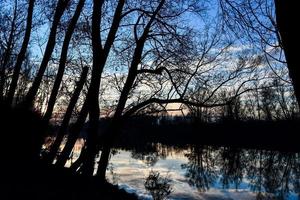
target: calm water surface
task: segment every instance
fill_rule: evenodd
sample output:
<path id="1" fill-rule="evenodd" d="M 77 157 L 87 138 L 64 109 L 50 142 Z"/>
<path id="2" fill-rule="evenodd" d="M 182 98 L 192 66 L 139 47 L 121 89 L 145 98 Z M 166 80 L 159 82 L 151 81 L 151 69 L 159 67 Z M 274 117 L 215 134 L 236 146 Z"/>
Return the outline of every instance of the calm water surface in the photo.
<path id="1" fill-rule="evenodd" d="M 195 146 L 174 147 L 157 144 L 148 144 L 140 147 L 122 148 L 116 148 L 110 160 L 107 173 L 109 181 L 130 192 L 136 193 L 142 199 L 152 199 L 151 195 L 145 188 L 144 184 L 147 177 L 151 171 L 158 172 L 161 177 L 169 178 L 172 189 L 169 199 L 198 199 L 209 200 L 222 199 L 226 200 L 245 199 L 285 199 L 294 200 L 299 199 L 300 183 L 300 157 L 299 153 L 285 153 L 273 151 L 240 149 L 227 147 Z"/>

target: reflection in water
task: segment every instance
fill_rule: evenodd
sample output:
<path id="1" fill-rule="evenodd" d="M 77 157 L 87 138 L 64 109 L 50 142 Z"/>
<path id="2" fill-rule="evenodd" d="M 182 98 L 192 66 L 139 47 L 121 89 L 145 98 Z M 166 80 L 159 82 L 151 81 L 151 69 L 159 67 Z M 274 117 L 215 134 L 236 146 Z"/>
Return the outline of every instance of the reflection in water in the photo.
<path id="1" fill-rule="evenodd" d="M 120 184 L 126 185 L 135 181 L 136 183 L 131 186 L 139 188 L 135 191 L 147 193 L 141 187 L 150 171 L 154 169 L 162 174 L 170 174 L 174 190 L 170 197 L 173 199 L 181 198 L 208 199 L 234 199 L 235 191 L 242 195 L 244 190 L 246 196 L 242 197 L 238 196 L 236 199 L 246 198 L 251 199 L 298 199 L 300 191 L 300 153 L 284 153 L 276 151 L 258 150 L 251 150 L 229 147 L 223 147 L 199 146 L 195 145 L 187 147 L 170 147 L 159 144 L 152 144 L 131 148 L 130 155 L 124 151 L 112 158 L 111 163 L 114 167 L 111 171 L 118 175 Z M 218 197 L 207 196 L 207 194 L 218 194 Z M 126 163 L 125 159 L 131 159 L 130 163 Z M 122 180 L 122 176 L 128 177 Z M 255 192 L 255 197 L 251 195 Z"/>
<path id="2" fill-rule="evenodd" d="M 148 166 L 154 166 L 159 159 L 165 159 L 166 157 L 167 152 L 166 152 L 162 150 L 158 150 L 158 146 L 148 144 L 139 148 L 136 148 L 131 151 L 131 156 L 136 159 L 141 160 Z"/>
<path id="3" fill-rule="evenodd" d="M 159 172 L 151 170 L 149 173 L 148 177 L 147 177 L 145 182 L 144 185 L 147 191 L 149 191 L 154 200 L 162 200 L 167 199 L 167 198 L 170 194 L 172 191 L 171 181 L 168 176 L 166 177 L 162 177 Z"/>
<path id="4" fill-rule="evenodd" d="M 223 187 L 225 188 L 229 188 L 232 183 L 236 189 L 238 189 L 243 179 L 243 175 L 245 171 L 246 163 L 246 159 L 244 155 L 245 151 L 243 150 L 229 147 L 225 147 L 225 148 L 220 149 L 219 153 L 220 155 L 219 163 L 218 164 L 220 167 L 221 182 Z"/>
<path id="5" fill-rule="evenodd" d="M 268 151 L 250 151 L 247 157 L 249 161 L 246 174 L 248 179 L 250 180 L 252 190 L 258 192 L 258 196 L 264 196 L 261 191 L 265 191 L 268 195 L 272 194 L 279 199 L 287 199 L 290 192 L 296 192 L 299 196 L 299 174 L 300 162 L 299 153 L 283 153 Z"/>
<path id="6" fill-rule="evenodd" d="M 188 155 L 189 163 L 183 165 L 183 169 L 187 169 L 186 176 L 191 184 L 197 187 L 201 191 L 205 191 L 216 182 L 218 176 L 219 180 L 223 187 L 224 188 L 229 188 L 233 185 L 236 190 L 244 180 L 249 182 L 249 189 L 257 193 L 257 199 L 288 199 L 290 194 L 293 193 L 299 194 L 299 174 L 300 164 L 299 153 L 283 153 L 274 151 L 252 150 L 247 150 L 228 147 L 224 147 L 217 149 L 213 149 L 210 147 L 193 147 Z"/>
<path id="7" fill-rule="evenodd" d="M 190 153 L 187 153 L 186 156 L 188 158 L 189 162 L 186 164 L 182 164 L 182 168 L 187 170 L 186 171 L 185 176 L 187 177 L 188 181 L 189 184 L 196 187 L 199 191 L 203 192 L 209 189 L 211 185 L 215 182 L 218 176 L 217 174 L 216 165 L 215 163 L 216 159 L 215 157 L 216 155 L 213 150 L 214 149 L 209 148 L 205 148 L 191 147 L 190 149 Z"/>

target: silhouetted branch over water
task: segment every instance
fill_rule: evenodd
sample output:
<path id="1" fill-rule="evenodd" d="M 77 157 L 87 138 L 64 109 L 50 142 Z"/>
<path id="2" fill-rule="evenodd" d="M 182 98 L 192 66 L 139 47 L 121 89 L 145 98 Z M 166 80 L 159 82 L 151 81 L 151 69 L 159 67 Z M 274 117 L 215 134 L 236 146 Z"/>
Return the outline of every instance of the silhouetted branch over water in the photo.
<path id="1" fill-rule="evenodd" d="M 153 166 L 166 155 L 154 153 L 155 149 L 151 144 L 189 146 L 189 152 L 186 156 L 189 162 L 181 166 L 186 170 L 187 183 L 197 187 L 199 192 L 208 190 L 218 176 L 224 186 L 241 184 L 246 169 L 259 198 L 265 197 L 264 191 L 284 200 L 286 192 L 280 187 L 290 185 L 288 173 L 292 171 L 294 176 L 298 176 L 299 166 L 295 165 L 300 148 L 297 137 L 300 121 L 299 103 L 300 99 L 299 85 L 300 71 L 297 66 L 295 26 L 292 22 L 296 17 L 295 4 L 281 0 L 220 0 L 215 2 L 195 0 L 117 0 L 113 1 L 97 0 L 57 0 L 53 1 L 33 0 L 1 0 L 0 14 L 0 129 L 5 147 L 2 152 L 5 182 L 10 183 L 5 186 L 12 198 L 26 194 L 23 198 L 42 198 L 51 199 L 63 197 L 90 199 L 104 198 L 135 199 L 136 195 L 131 195 L 107 182 L 107 170 L 116 148 L 121 147 L 129 149 L 137 145 L 146 145 L 149 155 L 138 154 L 141 149 L 135 148 L 133 153 L 136 158 L 148 159 L 147 165 Z M 149 173 L 146 188 L 156 200 L 172 196 L 170 182 L 162 177 L 160 171 Z M 216 163 L 220 164 L 221 175 L 210 168 Z M 263 169 L 248 163 L 245 159 L 255 160 Z M 267 177 L 282 175 L 282 182 Z M 219 147 L 215 157 L 210 153 Z M 279 155 L 273 151 L 286 152 Z M 34 180 L 30 185 L 28 179 Z M 263 178 L 257 179 L 258 174 Z"/>

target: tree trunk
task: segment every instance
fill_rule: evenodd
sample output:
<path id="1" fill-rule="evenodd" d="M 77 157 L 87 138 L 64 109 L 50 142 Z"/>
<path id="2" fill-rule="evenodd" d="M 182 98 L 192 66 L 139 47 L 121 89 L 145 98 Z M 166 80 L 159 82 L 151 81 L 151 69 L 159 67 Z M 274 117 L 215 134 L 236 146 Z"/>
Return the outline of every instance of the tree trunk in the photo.
<path id="1" fill-rule="evenodd" d="M 105 180 L 105 176 L 107 167 L 109 163 L 109 159 L 111 147 L 109 145 L 105 145 L 103 148 L 98 166 L 97 172 L 97 176 L 102 180 Z"/>
<path id="2" fill-rule="evenodd" d="M 136 78 L 138 66 L 141 60 L 142 55 L 144 46 L 147 38 L 150 31 L 151 26 L 156 16 L 164 4 L 165 0 L 161 0 L 158 6 L 152 15 L 144 30 L 144 31 L 140 38 L 137 42 L 136 46 L 129 71 L 125 84 L 120 96 L 119 100 L 113 119 L 111 131 L 107 133 L 112 135 L 106 138 L 108 138 L 102 152 L 98 167 L 97 174 L 98 177 L 105 179 L 105 174 L 109 159 L 110 150 L 112 146 L 114 139 L 119 132 L 116 127 L 120 127 L 123 123 L 122 114 L 125 107 L 128 96 Z"/>
<path id="3" fill-rule="evenodd" d="M 87 135 L 87 140 L 86 142 L 87 146 L 86 159 L 82 167 L 82 173 L 86 175 L 93 175 L 94 159 L 93 154 L 95 153 L 96 143 L 98 128 L 98 123 L 100 111 L 99 104 L 99 92 L 102 70 L 103 72 L 103 61 L 100 60 L 103 55 L 101 55 L 103 49 L 102 49 L 100 37 L 100 20 L 101 8 L 104 1 L 94 0 L 92 20 L 92 38 L 93 60 L 93 64 L 91 81 L 89 90 L 87 95 L 87 99 L 89 107 L 89 127 Z"/>
<path id="4" fill-rule="evenodd" d="M 22 106 L 27 107 L 33 106 L 32 105 L 34 100 L 37 93 L 43 77 L 45 71 L 52 54 L 56 41 L 56 35 L 57 30 L 61 17 L 63 14 L 70 0 L 59 0 L 58 4 L 57 4 L 51 29 L 44 55 L 39 69 L 37 74 L 25 98 L 24 102 L 22 102 Z"/>
<path id="5" fill-rule="evenodd" d="M 65 69 L 69 45 L 71 38 L 75 28 L 77 22 L 85 2 L 85 0 L 80 0 L 78 3 L 76 10 L 67 29 L 65 37 L 63 43 L 63 45 L 60 58 L 58 71 L 57 74 L 51 93 L 47 107 L 47 109 L 44 116 L 44 120 L 48 123 L 51 117 L 55 103 L 56 99 L 60 86 L 63 76 Z"/>
<path id="6" fill-rule="evenodd" d="M 64 167 L 65 163 L 66 163 L 79 135 L 82 128 L 85 122 L 88 112 L 88 101 L 85 101 L 84 105 L 82 107 L 77 120 L 74 125 L 70 128 L 68 139 L 62 152 L 60 156 L 59 156 L 55 165 L 59 167 Z"/>
<path id="7" fill-rule="evenodd" d="M 32 19 L 33 12 L 35 0 L 30 0 L 29 3 L 28 9 L 27 20 L 26 29 L 24 38 L 20 52 L 18 55 L 16 64 L 14 70 L 13 74 L 12 79 L 7 97 L 7 104 L 10 105 L 13 103 L 13 99 L 17 85 L 20 72 L 22 64 L 25 58 L 25 56 L 29 42 L 31 33 Z"/>
<path id="8" fill-rule="evenodd" d="M 94 168 L 95 162 L 95 157 L 98 152 L 97 142 L 98 136 L 98 127 L 100 114 L 99 103 L 99 92 L 101 80 L 101 75 L 104 67 L 113 42 L 114 42 L 119 25 L 122 18 L 121 16 L 122 12 L 125 2 L 125 0 L 119 0 L 117 7 L 115 11 L 112 24 L 106 41 L 103 50 L 101 45 L 100 24 L 101 20 L 100 15 L 102 6 L 104 1 L 100 2 L 98 0 L 94 0 L 93 12 L 92 23 L 92 35 L 93 57 L 93 68 L 91 84 L 88 94 L 89 108 L 90 119 L 89 124 L 89 129 L 87 137 L 87 148 L 86 159 L 82 167 L 82 173 L 86 175 L 93 175 Z"/>
<path id="9" fill-rule="evenodd" d="M 297 42 L 299 39 L 297 33 L 298 33 L 297 29 L 297 25 L 295 23 L 298 4 L 294 1 L 279 0 L 275 0 L 276 15 L 277 27 L 279 31 L 287 64 L 289 70 L 289 74 L 294 88 L 294 92 L 300 109 L 300 68 L 296 65 L 298 65 L 298 54 L 297 50 L 299 47 Z"/>
<path id="10" fill-rule="evenodd" d="M 93 66 L 91 78 L 91 81 L 86 100 L 72 131 L 70 133 L 66 146 L 63 151 L 56 164 L 58 166 L 64 166 L 64 165 L 68 158 L 76 141 L 82 127 L 89 111 L 90 116 L 90 120 L 88 133 L 87 140 L 87 147 L 82 168 L 82 172 L 86 175 L 92 175 L 94 170 L 94 160 L 98 150 L 97 146 L 97 137 L 99 118 L 100 109 L 99 108 L 99 92 L 101 77 L 102 72 L 104 67 L 111 47 L 114 41 L 116 33 L 119 27 L 119 24 L 121 20 L 121 15 L 125 0 L 119 0 L 117 8 L 114 17 L 113 22 L 108 35 L 106 42 L 103 49 L 101 44 L 100 27 L 100 21 L 101 11 L 104 0 L 98 1 L 99 0 L 94 0 L 93 12 L 92 25 L 92 35 L 93 57 Z"/>
<path id="11" fill-rule="evenodd" d="M 83 87 L 87 77 L 88 71 L 88 67 L 84 67 L 80 79 L 77 84 L 77 86 L 71 98 L 70 102 L 68 106 L 61 125 L 56 138 L 55 141 L 51 147 L 50 153 L 46 156 L 45 160 L 49 163 L 52 163 L 58 150 L 61 143 L 64 137 L 67 130 L 68 125 L 71 118 L 72 112 L 76 104 L 79 97 L 81 91 Z"/>

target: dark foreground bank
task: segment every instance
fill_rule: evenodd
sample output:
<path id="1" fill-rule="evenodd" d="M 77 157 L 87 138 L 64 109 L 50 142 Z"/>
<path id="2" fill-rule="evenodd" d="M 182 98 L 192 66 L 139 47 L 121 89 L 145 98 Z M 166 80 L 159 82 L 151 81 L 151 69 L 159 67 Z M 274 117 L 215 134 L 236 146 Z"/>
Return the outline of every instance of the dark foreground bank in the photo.
<path id="1" fill-rule="evenodd" d="M 133 200 L 137 199 L 136 195 L 127 193 L 126 191 L 105 181 L 106 182 L 100 180 L 96 177 L 87 177 L 70 173 L 68 169 L 57 169 L 40 165 L 24 171 L 13 174 L 4 174 L 5 178 L 1 180 L 6 184 L 2 186 L 4 192 L 1 195 L 1 199 L 7 200 L 22 199 L 47 200 L 55 200 L 59 199 L 68 200 L 90 200 L 109 199 L 116 200 L 120 199 L 129 200 Z"/>
<path id="2" fill-rule="evenodd" d="M 43 132 L 47 124 L 44 124 L 39 113 L 21 108 L 13 109 L 4 106 L 0 106 L 0 130 L 2 139 L 1 150 L 1 168 L 0 175 L 1 179 L 0 200 L 28 199 L 33 200 L 56 200 L 60 199 L 67 200 L 79 200 L 120 199 L 125 200 L 138 199 L 134 194 L 130 194 L 123 190 L 105 181 L 101 180 L 96 177 L 89 177 L 78 174 L 71 173 L 70 169 L 62 168 L 54 168 L 54 166 L 44 164 L 40 159 L 40 149 L 44 138 L 47 133 Z"/>

